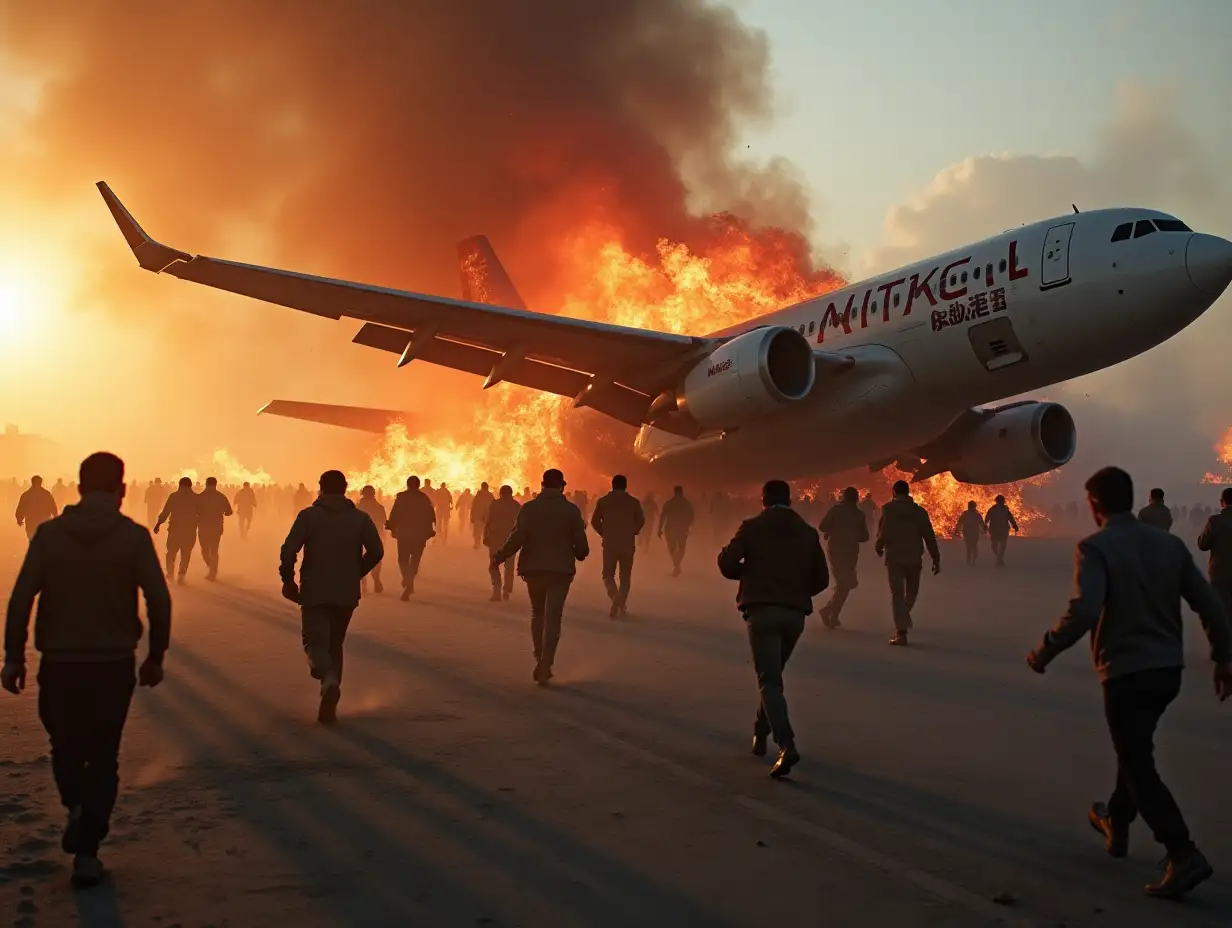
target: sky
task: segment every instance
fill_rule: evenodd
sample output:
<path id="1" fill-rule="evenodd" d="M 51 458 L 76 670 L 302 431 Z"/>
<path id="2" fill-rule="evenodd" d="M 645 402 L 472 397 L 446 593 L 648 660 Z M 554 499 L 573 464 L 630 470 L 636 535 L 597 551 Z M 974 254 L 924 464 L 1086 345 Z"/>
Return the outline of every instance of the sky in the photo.
<path id="1" fill-rule="evenodd" d="M 479 391 L 473 378 L 417 364 L 403 370 L 351 343 L 352 329 L 137 271 L 92 186 L 106 178 L 155 238 L 200 253 L 456 297 L 456 239 L 487 232 L 531 305 L 617 322 L 701 333 L 835 283 L 827 267 L 853 279 L 1069 209 L 1131 204 L 1170 210 L 1200 229 L 1232 237 L 1232 107 L 1232 4 L 1218 0 L 1041 2 L 762 0 L 628 0 L 619 4 L 371 2 L 363 17 L 326 0 L 168 8 L 154 0 L 26 3 L 0 0 L 0 349 L 0 412 L 5 420 L 64 442 L 67 458 L 105 444 L 124 449 L 141 473 L 209 468 L 219 447 L 284 479 L 302 479 L 340 459 L 363 458 L 367 439 L 252 415 L 272 397 L 413 409 L 440 454 L 475 457 L 473 435 L 491 435 L 488 459 L 518 457 L 545 428 L 516 390 Z M 1074 474 L 1112 459 L 1131 463 L 1153 481 L 1192 481 L 1213 463 L 1211 446 L 1232 422 L 1232 372 L 1224 362 L 1232 328 L 1232 302 L 1225 298 L 1179 337 L 1124 365 L 1045 392 L 1074 410 L 1081 433 Z M 711 261 L 704 288 L 673 267 Z M 737 219 L 714 224 L 710 212 L 727 211 Z"/>

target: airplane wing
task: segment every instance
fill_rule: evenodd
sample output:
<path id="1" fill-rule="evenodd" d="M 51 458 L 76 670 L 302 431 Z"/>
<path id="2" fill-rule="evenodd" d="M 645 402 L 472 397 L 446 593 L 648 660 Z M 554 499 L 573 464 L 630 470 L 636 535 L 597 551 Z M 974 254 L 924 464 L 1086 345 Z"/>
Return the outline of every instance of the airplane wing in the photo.
<path id="1" fill-rule="evenodd" d="M 410 415 L 400 411 L 284 400 L 273 400 L 260 409 L 257 413 L 314 422 L 374 433 L 384 433 L 395 421 L 410 425 Z"/>
<path id="2" fill-rule="evenodd" d="M 366 321 L 353 341 L 398 354 L 400 367 L 416 359 L 486 376 L 484 388 L 506 381 L 562 395 L 635 426 L 643 423 L 657 394 L 674 387 L 681 375 L 723 340 L 689 337 L 415 293 L 193 255 L 153 241 L 103 181 L 98 188 L 141 268 L 336 320 L 347 317 Z"/>

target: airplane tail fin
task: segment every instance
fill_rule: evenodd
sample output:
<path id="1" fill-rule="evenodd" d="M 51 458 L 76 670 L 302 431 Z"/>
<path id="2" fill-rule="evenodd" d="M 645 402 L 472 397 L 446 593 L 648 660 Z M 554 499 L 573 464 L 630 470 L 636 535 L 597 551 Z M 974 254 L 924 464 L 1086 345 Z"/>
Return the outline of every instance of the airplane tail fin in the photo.
<path id="1" fill-rule="evenodd" d="M 527 306 L 513 284 L 486 236 L 478 235 L 460 241 L 457 246 L 463 299 L 470 302 L 501 306 L 526 311 Z"/>

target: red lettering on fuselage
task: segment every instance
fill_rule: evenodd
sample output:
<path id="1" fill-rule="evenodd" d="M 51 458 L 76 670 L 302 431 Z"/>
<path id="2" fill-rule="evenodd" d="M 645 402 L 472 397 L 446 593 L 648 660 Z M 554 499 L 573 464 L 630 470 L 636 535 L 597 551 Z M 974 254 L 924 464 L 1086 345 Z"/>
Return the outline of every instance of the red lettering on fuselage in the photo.
<path id="1" fill-rule="evenodd" d="M 964 284 L 960 289 L 953 291 L 948 291 L 950 272 L 962 266 L 968 264 L 971 260 L 970 256 L 957 261 L 953 262 L 942 271 L 939 286 L 939 292 L 942 299 L 946 301 L 952 301 L 960 298 L 966 295 L 967 288 Z"/>
<path id="2" fill-rule="evenodd" d="M 1012 281 L 1027 277 L 1029 273 L 1027 268 L 1019 268 L 1017 262 L 1017 254 L 1016 252 L 1017 240 L 1012 240 L 1009 245 L 1009 255 L 1008 259 L 1009 267 L 1009 279 Z"/>
<path id="3" fill-rule="evenodd" d="M 712 377 L 718 374 L 725 372 L 731 368 L 733 364 L 733 360 L 729 358 L 714 365 L 708 366 L 708 377 Z"/>
<path id="4" fill-rule="evenodd" d="M 845 313 L 841 318 L 837 311 L 835 302 L 831 301 L 828 305 L 822 319 L 816 342 L 820 344 L 824 342 L 826 330 L 831 327 L 837 328 L 841 325 L 845 334 L 851 334 L 851 330 Z"/>
<path id="5" fill-rule="evenodd" d="M 868 310 L 869 300 L 873 291 L 871 289 L 864 292 L 860 313 L 861 319 L 861 328 L 867 328 L 868 324 L 867 316 Z"/>
<path id="6" fill-rule="evenodd" d="M 906 282 L 906 278 L 901 278 L 882 285 L 877 288 L 877 292 L 882 293 L 884 297 L 883 302 L 883 322 L 889 322 L 890 318 L 891 298 L 891 293 L 895 287 Z"/>
<path id="7" fill-rule="evenodd" d="M 926 297 L 931 306 L 937 306 L 937 301 L 932 292 L 929 282 L 939 269 L 934 267 L 924 279 L 921 284 L 918 273 L 912 275 L 908 298 L 903 315 L 910 315 L 916 297 L 921 294 Z"/>

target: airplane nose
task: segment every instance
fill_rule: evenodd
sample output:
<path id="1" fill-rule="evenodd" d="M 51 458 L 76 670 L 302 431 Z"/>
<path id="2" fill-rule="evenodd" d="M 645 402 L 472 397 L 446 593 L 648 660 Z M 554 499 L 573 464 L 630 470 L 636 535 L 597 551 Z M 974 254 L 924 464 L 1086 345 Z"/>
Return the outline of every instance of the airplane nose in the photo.
<path id="1" fill-rule="evenodd" d="M 1204 293 L 1215 295 L 1221 294 L 1232 280 L 1232 242 L 1213 235 L 1196 233 L 1191 236 L 1186 248 L 1186 265 L 1189 276 L 1195 287 Z"/>

